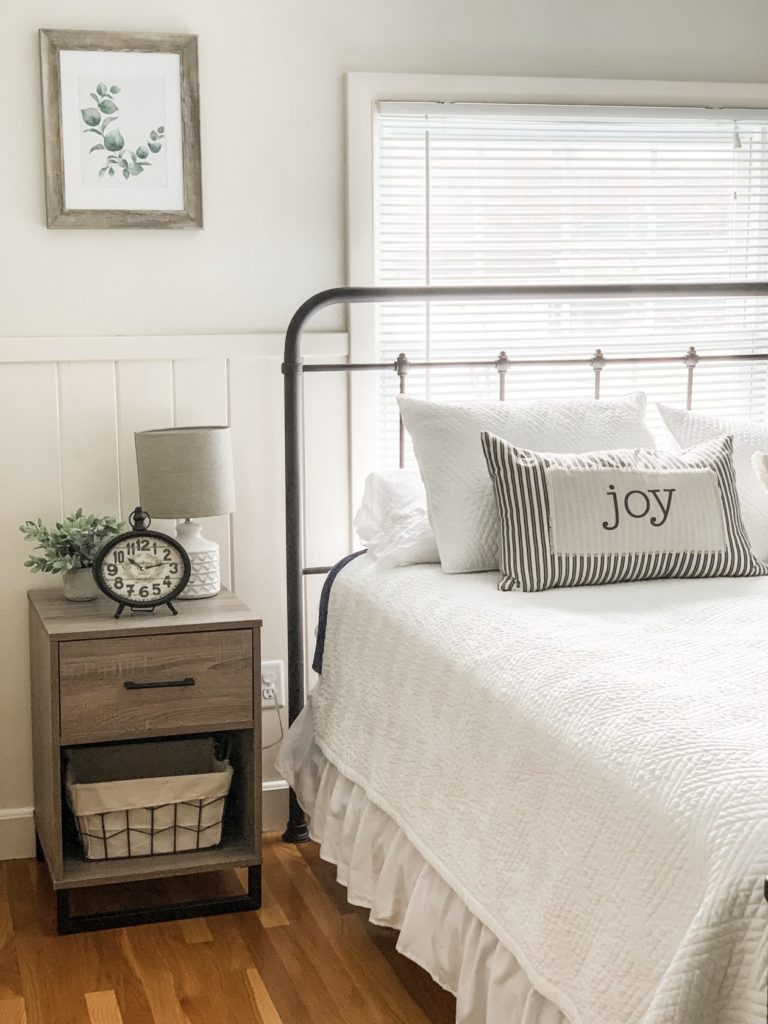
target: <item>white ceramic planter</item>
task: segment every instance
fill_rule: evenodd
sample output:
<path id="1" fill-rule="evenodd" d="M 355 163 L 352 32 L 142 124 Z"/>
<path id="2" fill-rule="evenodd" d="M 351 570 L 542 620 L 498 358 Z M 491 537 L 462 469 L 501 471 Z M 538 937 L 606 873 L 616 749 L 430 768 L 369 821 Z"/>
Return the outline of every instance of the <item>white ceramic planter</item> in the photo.
<path id="1" fill-rule="evenodd" d="M 92 568 L 69 569 L 63 573 L 63 592 L 66 599 L 72 601 L 88 601 L 96 599 L 99 595 L 99 590 L 94 578 Z"/>

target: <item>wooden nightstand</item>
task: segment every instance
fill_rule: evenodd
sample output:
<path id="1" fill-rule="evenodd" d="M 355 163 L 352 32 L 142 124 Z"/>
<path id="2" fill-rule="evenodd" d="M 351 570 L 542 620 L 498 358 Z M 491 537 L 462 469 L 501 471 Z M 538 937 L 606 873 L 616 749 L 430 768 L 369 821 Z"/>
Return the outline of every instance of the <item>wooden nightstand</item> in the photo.
<path id="1" fill-rule="evenodd" d="M 172 616 L 164 609 L 114 618 L 114 604 L 104 597 L 88 603 L 68 602 L 55 590 L 29 591 L 35 819 L 39 855 L 45 858 L 57 897 L 58 931 L 64 933 L 253 909 L 260 907 L 261 807 L 260 622 L 238 598 L 226 590 L 214 598 L 179 603 L 179 616 Z M 223 838 L 216 849 L 86 862 L 72 828 L 63 790 L 65 748 L 199 734 L 223 736 L 229 739 L 234 776 L 225 812 Z M 214 871 L 238 867 L 248 867 L 248 892 L 195 902 L 75 916 L 70 915 L 69 893 L 76 888 Z M 126 682 L 161 685 L 125 687 Z M 171 685 L 182 679 L 187 685 Z"/>

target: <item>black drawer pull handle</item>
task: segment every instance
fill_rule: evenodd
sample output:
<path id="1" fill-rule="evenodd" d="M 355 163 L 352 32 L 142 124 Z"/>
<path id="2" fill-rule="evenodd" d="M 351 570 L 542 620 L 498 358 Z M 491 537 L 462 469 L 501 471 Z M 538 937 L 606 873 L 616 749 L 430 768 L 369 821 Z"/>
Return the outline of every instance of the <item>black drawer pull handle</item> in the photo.
<path id="1" fill-rule="evenodd" d="M 136 690 L 154 688 L 174 687 L 191 686 L 195 685 L 195 681 L 192 677 L 188 677 L 179 680 L 152 682 L 145 682 L 139 683 L 131 681 L 124 681 L 124 687 L 128 690 Z"/>

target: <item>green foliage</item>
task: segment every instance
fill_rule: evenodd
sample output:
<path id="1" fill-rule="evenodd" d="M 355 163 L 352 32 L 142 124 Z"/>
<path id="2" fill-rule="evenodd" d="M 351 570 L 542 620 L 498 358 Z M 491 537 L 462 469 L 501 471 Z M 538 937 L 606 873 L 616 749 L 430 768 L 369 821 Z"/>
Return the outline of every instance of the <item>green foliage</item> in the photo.
<path id="1" fill-rule="evenodd" d="M 111 516 L 99 517 L 92 515 L 84 515 L 82 507 L 50 529 L 39 519 L 35 522 L 29 520 L 19 527 L 27 540 L 36 542 L 36 548 L 42 551 L 42 555 L 31 555 L 24 563 L 33 573 L 42 572 L 58 573 L 71 569 L 91 567 L 98 552 L 106 541 L 123 530 L 125 526 Z"/>
<path id="2" fill-rule="evenodd" d="M 81 109 L 81 114 L 85 124 L 91 127 L 95 127 L 100 123 L 101 115 L 98 109 L 94 107 L 90 107 Z"/>
<path id="3" fill-rule="evenodd" d="M 97 106 L 81 109 L 81 115 L 86 126 L 83 133 L 91 133 L 99 135 L 103 141 L 89 149 L 89 155 L 100 150 L 105 150 L 110 154 L 97 174 L 101 179 L 107 174 L 113 179 L 116 170 L 120 170 L 124 179 L 139 175 L 152 163 L 147 159 L 151 154 L 159 154 L 164 140 L 165 126 L 159 126 L 151 131 L 145 144 L 138 145 L 136 150 L 127 150 L 129 159 L 125 157 L 126 143 L 119 127 L 108 127 L 119 118 L 119 109 L 114 99 L 121 91 L 120 87 L 100 82 L 90 94 Z"/>
<path id="4" fill-rule="evenodd" d="M 125 146 L 125 142 L 119 128 L 114 127 L 104 133 L 104 147 L 111 152 L 122 152 Z"/>

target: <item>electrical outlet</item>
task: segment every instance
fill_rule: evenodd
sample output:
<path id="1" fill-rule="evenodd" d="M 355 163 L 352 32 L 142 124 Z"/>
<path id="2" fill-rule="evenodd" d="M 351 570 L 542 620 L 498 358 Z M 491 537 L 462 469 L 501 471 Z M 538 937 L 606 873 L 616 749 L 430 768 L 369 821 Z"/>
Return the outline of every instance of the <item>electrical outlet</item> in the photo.
<path id="1" fill-rule="evenodd" d="M 261 690 L 262 708 L 285 707 L 284 665 L 282 661 L 262 662 L 261 671 Z"/>

